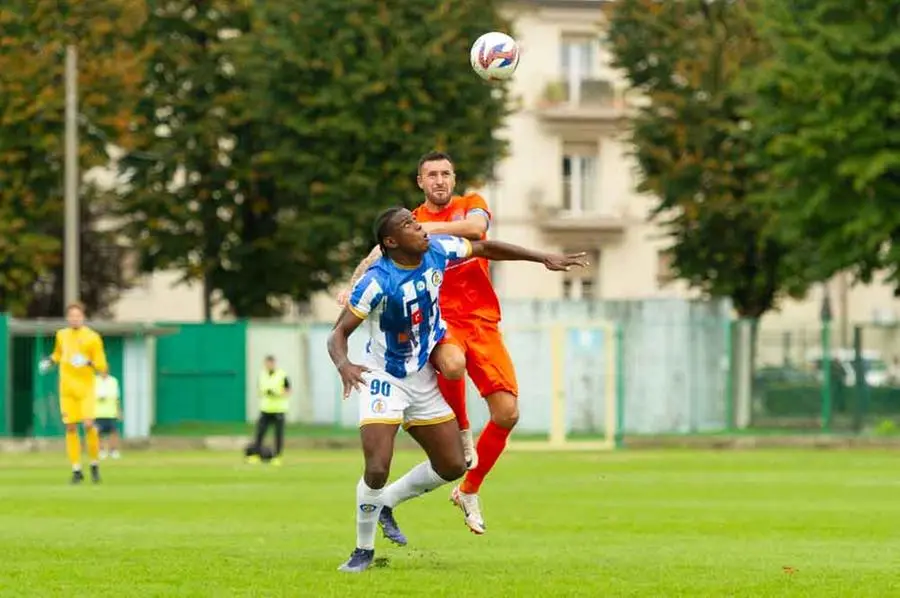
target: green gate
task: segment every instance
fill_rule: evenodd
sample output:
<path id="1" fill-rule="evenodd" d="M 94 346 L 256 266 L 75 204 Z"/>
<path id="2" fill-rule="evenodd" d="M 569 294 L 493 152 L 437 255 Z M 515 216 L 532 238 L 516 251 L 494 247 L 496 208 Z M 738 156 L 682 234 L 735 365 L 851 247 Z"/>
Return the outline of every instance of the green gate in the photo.
<path id="1" fill-rule="evenodd" d="M 246 376 L 246 324 L 242 322 L 230 323 L 164 323 L 180 328 L 177 334 L 160 338 L 157 345 L 156 366 L 157 399 L 155 420 L 157 424 L 169 424 L 185 422 L 243 422 L 246 418 L 245 396 Z"/>

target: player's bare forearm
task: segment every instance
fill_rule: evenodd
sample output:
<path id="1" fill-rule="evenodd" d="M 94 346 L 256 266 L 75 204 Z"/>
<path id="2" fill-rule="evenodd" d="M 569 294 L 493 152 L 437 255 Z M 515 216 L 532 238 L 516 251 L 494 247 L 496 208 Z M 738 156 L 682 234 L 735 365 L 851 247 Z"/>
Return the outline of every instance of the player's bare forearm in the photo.
<path id="1" fill-rule="evenodd" d="M 345 306 L 339 317 L 328 338 L 327 345 L 329 355 L 338 371 L 342 381 L 344 399 L 348 397 L 353 389 L 358 389 L 365 384 L 362 374 L 370 370 L 364 366 L 357 365 L 350 362 L 348 354 L 348 340 L 353 331 L 364 321 Z"/>
<path id="2" fill-rule="evenodd" d="M 349 361 L 348 354 L 348 336 L 343 329 L 336 328 L 331 331 L 327 341 L 327 348 L 329 356 L 336 368 L 340 368 L 341 366 Z"/>
<path id="3" fill-rule="evenodd" d="M 491 240 L 472 241 L 472 257 L 480 257 L 495 261 L 528 261 L 542 263 L 549 257 L 549 254 L 533 250 L 509 243 Z"/>
<path id="4" fill-rule="evenodd" d="M 541 263 L 550 271 L 569 271 L 572 267 L 583 268 L 589 265 L 585 253 L 563 254 L 550 254 L 499 241 L 472 241 L 472 256 L 499 261 L 529 261 Z"/>
<path id="5" fill-rule="evenodd" d="M 461 237 L 472 240 L 480 240 L 487 230 L 487 219 L 480 215 L 472 215 L 463 220 L 447 222 L 430 222 L 420 223 L 426 232 L 434 234 L 446 234 Z"/>
<path id="6" fill-rule="evenodd" d="M 344 365 L 349 362 L 348 351 L 348 339 L 355 329 L 361 324 L 362 320 L 345 307 L 341 312 L 327 340 L 327 349 L 330 357 L 336 368 L 340 369 Z"/>
<path id="7" fill-rule="evenodd" d="M 367 257 L 363 259 L 354 271 L 351 277 L 349 285 L 351 289 L 373 263 L 382 257 L 381 247 L 375 246 Z"/>

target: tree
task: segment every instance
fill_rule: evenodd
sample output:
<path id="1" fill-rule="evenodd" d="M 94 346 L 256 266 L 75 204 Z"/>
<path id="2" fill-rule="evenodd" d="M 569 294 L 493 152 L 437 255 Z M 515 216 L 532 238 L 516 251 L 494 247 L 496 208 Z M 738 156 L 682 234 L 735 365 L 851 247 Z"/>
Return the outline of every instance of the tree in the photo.
<path id="1" fill-rule="evenodd" d="M 203 285 L 206 318 L 210 320 L 215 272 L 228 267 L 226 256 L 229 247 L 241 242 L 233 236 L 241 227 L 226 214 L 237 200 L 230 156 L 225 144 L 234 139 L 229 120 L 232 116 L 230 97 L 239 92 L 233 77 L 235 62 L 230 53 L 234 38 L 248 31 L 250 3 L 225 0 L 150 0 L 148 17 L 139 33 L 143 42 L 154 49 L 143 65 L 144 94 L 136 110 L 137 118 L 147 124 L 139 129 L 119 164 L 129 183 L 121 195 L 118 212 L 138 257 L 139 268 L 145 272 L 174 268 L 183 272 L 183 281 L 200 281 Z"/>
<path id="2" fill-rule="evenodd" d="M 80 51 L 79 80 L 81 117 L 100 137 L 81 130 L 79 159 L 82 170 L 108 162 L 104 137 L 126 137 L 128 118 L 139 84 L 134 65 L 140 61 L 140 48 L 130 43 L 129 35 L 144 17 L 139 4 L 125 0 L 98 0 L 90 2 L 47 0 L 8 0 L 0 9 L 0 119 L 3 123 L 3 133 L 0 137 L 0 311 L 32 316 L 59 316 L 61 306 L 63 205 L 64 64 L 65 46 L 73 43 Z M 99 271 L 121 271 L 114 255 L 93 252 L 96 235 L 88 232 L 82 242 L 86 253 L 102 261 L 89 263 Z M 88 309 L 103 311 L 110 296 L 109 289 L 85 296 Z M 93 272 L 89 267 L 81 272 L 84 288 L 103 287 L 107 282 L 93 280 Z"/>
<path id="3" fill-rule="evenodd" d="M 80 221 L 82 231 L 80 241 L 80 271 L 81 275 L 80 300 L 84 303 L 92 317 L 109 317 L 113 315 L 111 310 L 123 291 L 131 287 L 133 280 L 127 267 L 127 247 L 116 227 L 116 223 L 107 218 L 115 210 L 115 197 L 111 193 L 102 191 L 92 184 L 82 186 L 80 202 Z M 36 281 L 25 313 L 26 317 L 57 317 L 64 312 L 64 271 L 62 263 L 58 262 Z M 54 221 L 48 230 L 57 240 L 63 236 L 63 222 Z"/>
<path id="4" fill-rule="evenodd" d="M 505 146 L 494 134 L 506 112 L 504 87 L 486 84 L 470 71 L 468 47 L 484 30 L 506 27 L 493 0 L 383 2 L 360 0 L 329 3 L 316 0 L 266 1 L 237 9 L 234 3 L 167 2 L 149 21 L 161 43 L 147 74 L 151 85 L 141 112 L 158 127 L 136 149 L 157 159 L 130 159 L 123 164 L 133 179 L 123 207 L 148 269 L 176 267 L 189 279 L 202 278 L 226 299 L 232 312 L 239 317 L 264 317 L 280 313 L 285 296 L 301 302 L 343 278 L 373 243 L 370 227 L 375 213 L 388 205 L 416 203 L 415 166 L 421 153 L 439 147 L 455 155 L 462 185 L 489 177 Z M 175 189 L 169 184 L 182 169 L 184 184 Z M 233 31 L 229 36 L 215 35 L 227 27 Z"/>
<path id="5" fill-rule="evenodd" d="M 647 101 L 637 108 L 630 134 L 641 176 L 638 190 L 654 194 L 659 199 L 652 214 L 664 227 L 671 240 L 672 271 L 691 286 L 713 296 L 730 297 L 740 316 L 756 319 L 774 306 L 781 292 L 800 293 L 807 287 L 808 275 L 801 251 L 785 242 L 777 211 L 755 202 L 755 195 L 767 186 L 768 163 L 760 158 L 747 120 L 741 115 L 749 100 L 741 84 L 740 74 L 759 65 L 768 51 L 758 38 L 750 16 L 753 0 L 716 1 L 692 0 L 661 2 L 654 0 L 620 0 L 612 5 L 608 35 L 617 68 L 621 68 L 634 90 L 644 95 Z"/>
<path id="6" fill-rule="evenodd" d="M 756 100 L 748 111 L 758 138 L 770 152 L 774 188 L 782 191 L 766 195 L 772 210 L 777 210 L 799 235 L 816 241 L 815 260 L 823 276 L 849 267 L 866 283 L 882 267 L 900 292 L 900 84 L 900 2 L 893 0 L 874 1 L 796 0 L 788 3 L 765 0 L 759 19 L 761 33 L 772 48 L 772 58 L 749 79 Z"/>

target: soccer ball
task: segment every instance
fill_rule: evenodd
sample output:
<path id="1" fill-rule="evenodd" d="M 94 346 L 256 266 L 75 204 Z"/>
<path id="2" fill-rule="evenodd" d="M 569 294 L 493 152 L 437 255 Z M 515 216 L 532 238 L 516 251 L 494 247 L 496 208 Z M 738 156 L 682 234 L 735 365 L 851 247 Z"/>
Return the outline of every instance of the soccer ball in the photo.
<path id="1" fill-rule="evenodd" d="M 470 63 L 474 71 L 485 80 L 505 80 L 511 78 L 516 70 L 519 60 L 519 48 L 517 42 L 507 34 L 495 31 L 486 33 L 478 38 L 473 45 L 470 52 Z"/>

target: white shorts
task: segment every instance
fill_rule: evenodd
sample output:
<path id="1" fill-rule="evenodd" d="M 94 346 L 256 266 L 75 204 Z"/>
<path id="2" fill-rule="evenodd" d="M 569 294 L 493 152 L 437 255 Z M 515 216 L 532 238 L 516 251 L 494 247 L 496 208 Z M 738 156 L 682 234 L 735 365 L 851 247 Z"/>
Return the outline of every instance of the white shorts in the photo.
<path id="1" fill-rule="evenodd" d="M 429 363 L 425 368 L 402 379 L 397 378 L 383 371 L 374 368 L 363 377 L 369 383 L 359 394 L 359 426 L 375 423 L 403 424 L 404 429 L 414 426 L 433 425 L 453 420 L 455 415 L 444 399 L 437 385 L 437 380 L 435 372 Z"/>

